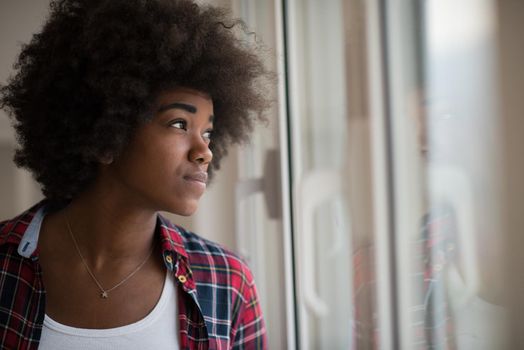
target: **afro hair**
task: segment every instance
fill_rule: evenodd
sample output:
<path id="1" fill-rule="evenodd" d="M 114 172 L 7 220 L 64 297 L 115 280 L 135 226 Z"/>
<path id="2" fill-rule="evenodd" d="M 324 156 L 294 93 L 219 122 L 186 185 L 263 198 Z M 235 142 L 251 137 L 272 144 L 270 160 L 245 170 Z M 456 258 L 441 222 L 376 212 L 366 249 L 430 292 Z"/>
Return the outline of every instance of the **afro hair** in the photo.
<path id="1" fill-rule="evenodd" d="M 126 146 L 137 127 L 151 119 L 155 98 L 163 91 L 181 86 L 195 89 L 209 94 L 213 100 L 215 117 L 213 136 L 210 146 L 214 156 L 209 168 L 210 174 L 218 168 L 230 145 L 246 141 L 257 119 L 264 119 L 262 114 L 270 102 L 265 91 L 270 74 L 264 66 L 256 40 L 252 40 L 241 21 L 231 19 L 223 9 L 210 6 L 200 6 L 189 0 L 53 0 L 51 4 L 50 14 L 41 32 L 34 35 L 30 43 L 24 46 L 14 67 L 16 73 L 0 91 L 0 107 L 6 110 L 12 118 L 19 145 L 14 157 L 16 165 L 29 169 L 41 186 L 45 197 L 50 200 L 63 201 L 71 200 L 88 186 L 97 176 L 101 157 L 108 154 L 117 157 Z"/>

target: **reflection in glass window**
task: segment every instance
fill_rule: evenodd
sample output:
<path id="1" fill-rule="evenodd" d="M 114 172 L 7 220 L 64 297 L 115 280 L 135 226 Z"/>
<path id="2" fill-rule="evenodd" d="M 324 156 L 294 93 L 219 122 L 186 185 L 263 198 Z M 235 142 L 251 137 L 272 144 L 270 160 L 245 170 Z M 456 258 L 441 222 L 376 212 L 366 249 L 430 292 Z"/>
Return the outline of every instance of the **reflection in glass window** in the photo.
<path id="1" fill-rule="evenodd" d="M 503 263 L 502 238 L 497 234 L 501 226 L 499 175 L 501 152 L 499 139 L 501 123 L 498 113 L 498 97 L 496 64 L 497 56 L 495 2 L 490 0 L 474 1 L 430 0 L 425 2 L 422 51 L 423 83 L 420 95 L 419 140 L 426 177 L 425 205 L 426 213 L 420 221 L 420 232 L 418 246 L 420 260 L 417 265 L 425 280 L 418 285 L 421 290 L 418 294 L 423 306 L 418 316 L 424 332 L 413 332 L 414 337 L 426 344 L 420 348 L 451 349 L 498 349 L 504 347 L 506 311 L 503 307 L 502 290 Z"/>

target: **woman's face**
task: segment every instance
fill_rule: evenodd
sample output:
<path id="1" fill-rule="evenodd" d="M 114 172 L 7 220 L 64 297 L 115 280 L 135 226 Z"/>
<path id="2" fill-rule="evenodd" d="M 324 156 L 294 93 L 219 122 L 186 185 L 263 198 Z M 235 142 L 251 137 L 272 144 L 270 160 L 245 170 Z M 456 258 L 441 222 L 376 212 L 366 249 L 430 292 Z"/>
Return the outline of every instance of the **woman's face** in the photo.
<path id="1" fill-rule="evenodd" d="M 153 119 L 139 128 L 128 146 L 116 160 L 107 167 L 107 173 L 112 176 L 132 200 L 148 209 L 167 211 L 180 215 L 192 215 L 197 208 L 198 201 L 206 189 L 208 167 L 212 157 L 209 146 L 213 122 L 213 104 L 208 95 L 188 88 L 179 88 L 161 93 L 157 100 Z"/>

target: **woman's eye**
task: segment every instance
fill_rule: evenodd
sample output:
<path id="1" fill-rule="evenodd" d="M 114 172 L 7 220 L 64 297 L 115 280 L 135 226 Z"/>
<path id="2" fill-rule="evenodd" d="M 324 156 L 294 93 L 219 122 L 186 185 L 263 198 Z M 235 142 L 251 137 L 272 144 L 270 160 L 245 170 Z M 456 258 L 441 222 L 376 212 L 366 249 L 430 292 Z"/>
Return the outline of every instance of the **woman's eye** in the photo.
<path id="1" fill-rule="evenodd" d="M 204 132 L 203 137 L 208 140 L 211 140 L 212 136 L 213 130 L 206 130 L 208 131 Z"/>
<path id="2" fill-rule="evenodd" d="M 177 121 L 173 121 L 170 125 L 172 127 L 179 129 L 187 130 L 187 123 L 183 120 L 175 120 Z"/>

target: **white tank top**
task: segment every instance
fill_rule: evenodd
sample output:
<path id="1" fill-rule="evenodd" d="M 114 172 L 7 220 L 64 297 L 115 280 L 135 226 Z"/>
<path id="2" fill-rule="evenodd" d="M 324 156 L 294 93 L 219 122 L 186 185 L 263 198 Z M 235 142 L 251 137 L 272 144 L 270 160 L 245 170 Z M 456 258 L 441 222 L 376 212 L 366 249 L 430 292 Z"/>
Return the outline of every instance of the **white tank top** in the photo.
<path id="1" fill-rule="evenodd" d="M 179 349 L 177 299 L 175 284 L 172 274 L 168 272 L 166 278 L 160 299 L 150 313 L 143 319 L 129 325 L 107 329 L 86 329 L 67 326 L 57 322 L 45 315 L 39 349 L 48 350 L 100 350 L 135 349 Z"/>

